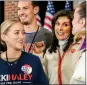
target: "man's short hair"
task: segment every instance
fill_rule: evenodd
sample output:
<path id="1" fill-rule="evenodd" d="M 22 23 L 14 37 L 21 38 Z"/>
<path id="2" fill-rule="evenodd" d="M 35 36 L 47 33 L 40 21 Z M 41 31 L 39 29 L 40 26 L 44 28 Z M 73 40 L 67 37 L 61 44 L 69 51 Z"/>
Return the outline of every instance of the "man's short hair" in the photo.
<path id="1" fill-rule="evenodd" d="M 34 6 L 39 6 L 39 1 L 31 1 L 33 6 L 36 7 Z"/>

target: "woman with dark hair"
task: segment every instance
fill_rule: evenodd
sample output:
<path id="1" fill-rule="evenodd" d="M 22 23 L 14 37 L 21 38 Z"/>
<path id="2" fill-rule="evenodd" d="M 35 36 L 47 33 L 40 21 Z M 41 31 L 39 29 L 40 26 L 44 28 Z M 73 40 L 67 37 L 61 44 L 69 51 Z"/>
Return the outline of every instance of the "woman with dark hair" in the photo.
<path id="1" fill-rule="evenodd" d="M 45 58 L 45 65 L 47 72 L 47 74 L 49 81 L 50 84 L 69 84 L 70 80 L 72 75 L 77 61 L 79 57 L 78 57 L 80 54 L 80 52 L 77 52 L 78 46 L 77 44 L 72 44 L 73 42 L 72 27 L 72 12 L 70 11 L 65 10 L 61 10 L 59 11 L 55 14 L 52 22 L 53 32 L 53 39 L 54 39 L 52 44 L 50 48 L 46 51 Z"/>
<path id="2" fill-rule="evenodd" d="M 73 42 L 73 35 L 72 35 L 72 12 L 71 11 L 65 11 L 65 10 L 62 10 L 56 13 L 56 14 L 54 15 L 53 21 L 52 21 L 53 34 L 54 34 L 54 37 L 53 37 L 54 39 L 51 47 L 49 51 L 52 53 L 53 50 L 55 52 L 56 51 L 56 47 L 59 47 L 59 44 L 58 43 L 60 40 L 62 40 L 62 39 L 60 39 L 62 36 L 60 34 L 58 34 L 59 38 L 57 38 L 57 36 L 56 36 L 56 30 L 58 28 L 59 29 L 59 32 L 62 32 L 62 30 L 63 28 L 61 28 L 59 29 L 59 27 L 58 26 L 62 25 L 62 23 L 58 21 L 58 18 L 60 18 L 61 21 L 63 22 L 63 26 L 62 27 L 65 27 L 66 32 L 67 31 L 66 34 L 63 37 L 65 36 L 65 39 L 63 39 L 63 40 L 66 40 L 67 39 L 68 43 L 66 43 L 67 44 L 63 50 L 63 51 L 66 51 L 69 48 L 70 44 Z M 69 30 L 69 32 L 66 29 L 67 26 Z M 67 20 L 64 22 L 64 17 Z M 63 19 L 63 20 L 62 19 Z M 66 35 L 66 36 L 65 36 Z M 68 39 L 67 38 L 68 38 Z"/>

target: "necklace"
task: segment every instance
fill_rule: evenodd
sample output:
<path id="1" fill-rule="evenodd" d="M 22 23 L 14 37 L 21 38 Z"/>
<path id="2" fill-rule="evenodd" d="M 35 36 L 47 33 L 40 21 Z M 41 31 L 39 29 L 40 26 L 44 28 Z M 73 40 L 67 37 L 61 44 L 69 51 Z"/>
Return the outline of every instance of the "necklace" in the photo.
<path id="1" fill-rule="evenodd" d="M 12 62 L 10 62 L 8 61 L 7 50 L 6 53 L 6 60 L 8 65 L 11 66 L 16 65 L 18 61 L 18 59 Z"/>

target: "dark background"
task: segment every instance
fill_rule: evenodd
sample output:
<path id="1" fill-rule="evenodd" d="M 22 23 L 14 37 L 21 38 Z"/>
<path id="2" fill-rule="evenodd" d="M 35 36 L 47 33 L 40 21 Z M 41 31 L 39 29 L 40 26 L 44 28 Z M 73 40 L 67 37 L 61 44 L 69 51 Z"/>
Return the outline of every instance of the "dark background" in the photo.
<path id="1" fill-rule="evenodd" d="M 39 1 L 40 9 L 40 14 L 42 25 L 43 25 L 45 14 L 47 5 L 47 1 Z M 54 6 L 55 8 L 55 12 L 59 11 L 60 10 L 65 8 L 65 5 L 66 1 L 53 1 Z M 4 20 L 4 1 L 0 1 L 0 25 Z M 71 0 L 71 10 L 73 7 L 73 2 Z"/>
<path id="2" fill-rule="evenodd" d="M 4 1 L 0 1 L 0 24 L 3 22 L 4 18 Z"/>

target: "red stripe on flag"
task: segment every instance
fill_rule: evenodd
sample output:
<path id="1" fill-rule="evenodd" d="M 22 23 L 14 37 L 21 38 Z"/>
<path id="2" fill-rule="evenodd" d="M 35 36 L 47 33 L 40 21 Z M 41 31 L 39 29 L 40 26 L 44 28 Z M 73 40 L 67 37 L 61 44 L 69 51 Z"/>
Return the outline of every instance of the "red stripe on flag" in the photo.
<path id="1" fill-rule="evenodd" d="M 48 26 L 51 30 L 52 26 L 45 22 L 44 21 L 44 26 Z"/>
<path id="2" fill-rule="evenodd" d="M 45 18 L 51 21 L 53 21 L 51 20 L 53 19 L 48 16 L 45 17 Z"/>
<path id="3" fill-rule="evenodd" d="M 37 18 L 36 20 L 40 22 L 42 21 Z"/>

